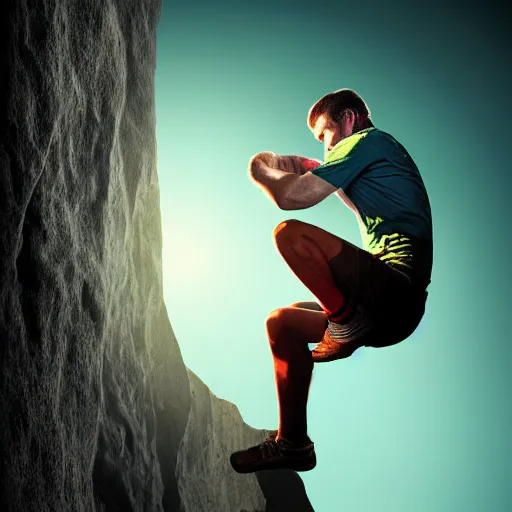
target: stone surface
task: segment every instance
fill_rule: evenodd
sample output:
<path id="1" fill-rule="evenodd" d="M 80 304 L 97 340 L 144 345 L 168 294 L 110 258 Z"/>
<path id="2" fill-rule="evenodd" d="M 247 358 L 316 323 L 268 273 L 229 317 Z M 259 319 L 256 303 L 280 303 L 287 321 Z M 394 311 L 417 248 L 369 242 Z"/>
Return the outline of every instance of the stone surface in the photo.
<path id="1" fill-rule="evenodd" d="M 229 469 L 229 451 L 260 440 L 264 433 L 246 426 L 234 406 L 213 396 L 205 385 L 185 367 L 167 315 L 162 292 L 161 227 L 156 159 L 154 88 L 156 29 L 161 5 L 158 0 L 5 0 L 0 8 L 0 94 L 0 408 L 0 466 L 1 472 L 0 507 L 9 511 L 151 511 L 216 512 L 312 510 L 298 474 L 285 471 L 240 476 Z"/>

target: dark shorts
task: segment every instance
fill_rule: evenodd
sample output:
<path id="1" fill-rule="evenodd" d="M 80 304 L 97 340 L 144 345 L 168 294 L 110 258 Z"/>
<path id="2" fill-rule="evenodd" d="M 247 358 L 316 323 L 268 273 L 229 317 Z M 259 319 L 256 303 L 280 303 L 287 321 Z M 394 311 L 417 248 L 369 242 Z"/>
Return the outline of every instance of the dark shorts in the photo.
<path id="1" fill-rule="evenodd" d="M 404 340 L 412 334 L 419 324 L 424 314 L 428 294 L 425 289 L 415 286 L 405 270 L 399 267 L 382 261 L 376 256 L 345 241 L 341 252 L 330 264 L 334 280 L 343 295 L 353 303 L 363 306 L 373 321 L 374 327 L 368 336 L 367 346 L 381 347 L 392 345 Z"/>
<path id="2" fill-rule="evenodd" d="M 374 255 L 345 241 L 341 252 L 336 258 L 340 260 L 335 266 L 336 271 L 331 264 L 334 279 L 341 292 L 350 300 L 363 306 L 373 320 L 375 326 L 368 345 L 373 346 L 386 346 L 395 344 L 409 337 L 418 326 L 424 314 L 428 294 L 424 288 L 420 288 L 414 285 L 410 277 L 406 274 L 407 269 L 384 262 Z"/>

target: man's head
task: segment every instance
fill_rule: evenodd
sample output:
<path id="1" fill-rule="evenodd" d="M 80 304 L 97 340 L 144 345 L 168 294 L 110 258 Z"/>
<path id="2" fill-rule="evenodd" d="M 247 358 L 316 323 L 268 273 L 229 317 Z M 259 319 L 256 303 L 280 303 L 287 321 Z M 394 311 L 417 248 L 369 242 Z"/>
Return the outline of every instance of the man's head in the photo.
<path id="1" fill-rule="evenodd" d="M 369 109 L 365 102 L 355 91 L 348 89 L 341 89 L 324 96 L 315 103 L 309 111 L 307 122 L 316 139 L 323 142 L 325 150 L 329 151 L 341 140 L 361 130 L 374 126 L 371 120 L 371 114 Z"/>

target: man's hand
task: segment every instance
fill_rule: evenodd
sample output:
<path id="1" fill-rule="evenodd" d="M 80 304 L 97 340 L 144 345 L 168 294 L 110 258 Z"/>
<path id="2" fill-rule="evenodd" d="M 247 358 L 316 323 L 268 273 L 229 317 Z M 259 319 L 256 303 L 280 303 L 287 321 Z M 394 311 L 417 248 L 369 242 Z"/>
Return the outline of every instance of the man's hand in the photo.
<path id="1" fill-rule="evenodd" d="M 310 159 L 302 156 L 288 155 L 283 156 L 278 156 L 279 160 L 278 164 L 282 165 L 288 172 L 292 172 L 295 174 L 302 175 L 319 166 L 323 164 L 321 161 L 314 159 Z"/>
<path id="2" fill-rule="evenodd" d="M 265 168 L 275 169 L 278 161 L 277 158 L 279 157 L 275 153 L 269 152 L 260 152 L 252 157 L 249 161 L 248 171 L 250 176 L 255 180 L 257 180 L 257 177 L 262 171 Z"/>
<path id="3" fill-rule="evenodd" d="M 281 156 L 271 152 L 263 152 L 252 157 L 249 163 L 249 173 L 251 178 L 278 207 L 284 210 L 294 210 L 308 208 L 321 201 L 338 189 L 309 171 L 322 163 L 319 161 L 293 155 Z"/>
<path id="4" fill-rule="evenodd" d="M 299 175 L 302 175 L 322 164 L 321 160 L 312 159 L 300 156 L 292 155 L 280 155 L 270 152 L 257 153 L 250 161 L 249 168 L 250 175 L 254 178 L 259 172 L 265 166 L 271 169 L 279 170 Z"/>

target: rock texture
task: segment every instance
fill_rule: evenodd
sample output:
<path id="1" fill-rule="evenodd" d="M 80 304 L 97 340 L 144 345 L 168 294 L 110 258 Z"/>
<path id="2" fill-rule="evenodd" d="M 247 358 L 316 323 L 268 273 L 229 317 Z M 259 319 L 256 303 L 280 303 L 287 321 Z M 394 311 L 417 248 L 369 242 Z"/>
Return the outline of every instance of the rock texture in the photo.
<path id="1" fill-rule="evenodd" d="M 245 425 L 234 406 L 213 396 L 202 382 L 186 369 L 168 319 L 162 293 L 161 234 L 156 157 L 154 94 L 156 27 L 161 6 L 159 0 L 3 0 L 0 17 L 0 153 L 0 431 L 0 508 L 7 511 L 149 511 L 218 512 L 312 510 L 298 475 L 286 471 L 244 476 L 232 472 L 228 464 L 229 451 L 261 439 L 264 434 Z"/>

